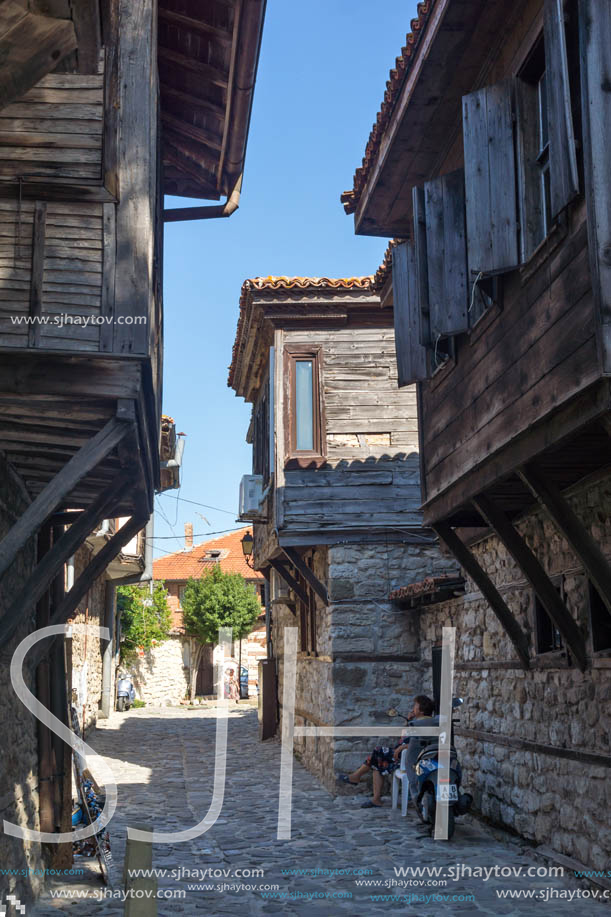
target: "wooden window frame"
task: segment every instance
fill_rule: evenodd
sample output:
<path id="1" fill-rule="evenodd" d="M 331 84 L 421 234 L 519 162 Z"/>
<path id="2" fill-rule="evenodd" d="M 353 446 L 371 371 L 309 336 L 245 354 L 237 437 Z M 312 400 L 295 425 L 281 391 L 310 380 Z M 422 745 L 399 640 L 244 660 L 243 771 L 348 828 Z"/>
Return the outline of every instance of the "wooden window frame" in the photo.
<path id="1" fill-rule="evenodd" d="M 304 468 L 325 464 L 326 460 L 326 428 L 323 395 L 322 366 L 322 346 L 288 344 L 284 346 L 283 357 L 284 383 L 284 424 L 285 446 L 285 467 Z M 296 450 L 296 387 L 295 383 L 296 363 L 301 360 L 311 360 L 313 365 L 313 450 Z"/>
<path id="2" fill-rule="evenodd" d="M 554 623 L 534 590 L 532 591 L 533 601 L 533 611 L 532 615 L 533 627 L 533 639 L 536 657 L 543 658 L 550 661 L 556 659 L 560 662 L 566 662 L 567 658 L 567 647 L 564 638 Z M 560 646 L 547 649 L 540 649 L 539 642 L 539 613 L 548 617 L 553 631 L 559 633 Z M 551 582 L 558 591 L 563 601 L 565 600 L 564 579 L 562 575 L 550 577 Z"/>

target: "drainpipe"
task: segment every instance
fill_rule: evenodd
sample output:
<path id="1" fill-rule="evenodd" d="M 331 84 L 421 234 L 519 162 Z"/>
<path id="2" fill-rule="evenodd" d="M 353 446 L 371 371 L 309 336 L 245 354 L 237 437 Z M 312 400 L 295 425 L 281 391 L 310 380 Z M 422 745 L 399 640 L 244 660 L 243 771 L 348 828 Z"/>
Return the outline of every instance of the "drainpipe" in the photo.
<path id="1" fill-rule="evenodd" d="M 266 0 L 251 0 L 240 6 L 239 36 L 235 46 L 237 57 L 233 79 L 233 91 L 227 116 L 231 121 L 227 143 L 223 143 L 224 159 L 220 163 L 221 168 L 234 184 L 224 204 L 195 207 L 164 209 L 163 214 L 164 222 L 228 217 L 236 211 L 239 206 L 243 172 L 261 43 L 266 4 Z"/>

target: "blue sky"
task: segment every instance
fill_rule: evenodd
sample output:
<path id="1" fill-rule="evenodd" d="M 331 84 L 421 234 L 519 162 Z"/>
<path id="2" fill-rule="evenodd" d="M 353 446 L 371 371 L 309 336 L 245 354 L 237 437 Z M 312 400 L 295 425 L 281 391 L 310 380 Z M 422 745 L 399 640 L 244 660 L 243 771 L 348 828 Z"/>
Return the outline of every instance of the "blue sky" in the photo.
<path id="1" fill-rule="evenodd" d="M 251 451 L 245 440 L 251 409 L 226 386 L 227 372 L 237 323 L 239 292 L 244 279 L 258 275 L 293 274 L 337 277 L 373 273 L 387 248 L 385 239 L 355 237 L 352 218 L 345 215 L 339 200 L 340 192 L 351 187 L 354 170 L 360 164 L 372 125 L 381 103 L 389 71 L 404 42 L 416 9 L 415 0 L 309 0 L 304 4 L 287 0 L 268 0 L 240 209 L 228 219 L 168 224 L 165 237 L 164 294 L 165 306 L 164 410 L 187 435 L 180 489 L 155 498 L 155 556 L 183 547 L 184 522 L 192 522 L 199 543 L 211 532 L 234 527 L 240 477 L 251 472 Z M 209 505 L 218 509 L 193 505 L 185 500 Z"/>

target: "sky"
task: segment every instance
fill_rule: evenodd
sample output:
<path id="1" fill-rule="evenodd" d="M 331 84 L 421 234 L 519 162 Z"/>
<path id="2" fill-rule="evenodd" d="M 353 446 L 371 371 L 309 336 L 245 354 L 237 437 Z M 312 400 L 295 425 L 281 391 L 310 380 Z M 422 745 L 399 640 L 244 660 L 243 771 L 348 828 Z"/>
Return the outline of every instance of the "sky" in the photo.
<path id="1" fill-rule="evenodd" d="M 307 0 L 268 0 L 249 137 L 240 209 L 227 219 L 165 224 L 164 261 L 165 346 L 163 411 L 175 419 L 177 431 L 186 433 L 180 489 L 155 497 L 155 557 L 184 547 L 184 524 L 192 521 L 197 544 L 219 531 L 237 527 L 238 490 L 242 475 L 251 473 L 251 447 L 245 443 L 251 408 L 227 386 L 227 372 L 236 330 L 241 284 L 247 278 L 270 275 L 349 276 L 374 273 L 381 262 L 388 240 L 354 236 L 353 216 L 346 216 L 339 199 L 341 192 L 352 187 L 354 170 L 360 164 L 371 129 L 382 100 L 388 75 L 416 13 L 416 0 Z M 198 203 L 168 199 L 167 204 Z"/>

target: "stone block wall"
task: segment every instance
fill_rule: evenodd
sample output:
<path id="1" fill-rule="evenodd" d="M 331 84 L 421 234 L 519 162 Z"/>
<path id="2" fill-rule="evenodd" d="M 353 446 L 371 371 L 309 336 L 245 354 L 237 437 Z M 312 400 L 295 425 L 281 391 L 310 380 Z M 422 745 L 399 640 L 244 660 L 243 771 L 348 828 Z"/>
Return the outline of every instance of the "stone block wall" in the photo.
<path id="1" fill-rule="evenodd" d="M 418 620 L 389 600 L 390 591 L 434 575 L 439 575 L 455 568 L 455 564 L 442 554 L 436 544 L 429 544 L 423 539 L 422 546 L 394 543 L 331 546 L 329 550 L 330 635 L 333 666 L 334 721 L 336 725 L 389 723 L 385 713 L 392 706 L 405 713 L 410 709 L 413 696 L 424 691 L 427 676 L 420 661 Z M 372 745 L 378 744 L 375 739 L 344 738 L 335 740 L 333 771 L 353 770 L 366 756 Z M 387 743 L 394 739 L 380 735 L 379 741 Z M 392 725 L 401 728 L 403 722 L 398 718 Z"/>
<path id="2" fill-rule="evenodd" d="M 466 596 L 425 609 L 419 618 L 422 654 L 429 676 L 432 645 L 441 639 L 442 625 L 453 624 L 457 630 L 455 692 L 466 698 L 460 714 L 461 727 L 478 733 L 478 737 L 456 737 L 465 773 L 464 784 L 474 794 L 476 806 L 483 815 L 537 843 L 544 844 L 594 869 L 607 869 L 611 852 L 608 812 L 611 801 L 611 768 L 570 757 L 572 753 L 599 756 L 597 761 L 611 763 L 611 654 L 592 652 L 587 580 L 581 565 L 552 523 L 540 512 L 532 513 L 517 526 L 550 575 L 560 577 L 567 605 L 585 637 L 589 652 L 588 666 L 583 674 L 566 656 L 548 654 L 536 655 L 534 628 L 534 596 L 521 571 L 496 537 L 487 537 L 472 549 L 530 638 L 532 667 L 528 672 L 509 663 L 516 653 L 497 619 L 472 582 L 467 579 Z M 573 491 L 568 501 L 604 551 L 611 558 L 611 477 Z"/>
<path id="3" fill-rule="evenodd" d="M 138 698 L 152 706 L 177 706 L 187 696 L 189 687 L 189 669 L 185 662 L 185 650 L 186 638 L 179 635 L 173 635 L 137 658 L 136 662 L 126 667 L 131 673 Z"/>
<path id="4" fill-rule="evenodd" d="M 0 666 L 0 728 L 0 819 L 39 831 L 38 760 L 37 721 L 15 696 L 10 681 L 8 663 Z M 0 875 L 0 901 L 6 893 L 16 894 L 22 901 L 39 893 L 41 885 L 40 872 L 44 865 L 39 843 L 12 837 L 0 831 L 0 864 L 3 869 L 22 870 L 24 875 Z M 0 455 L 0 539 L 4 537 L 27 507 L 29 499 L 20 481 Z M 19 553 L 0 584 L 0 609 L 5 612 L 13 598 L 20 592 L 32 571 L 36 560 L 35 539 L 31 539 Z M 16 632 L 3 651 L 10 657 L 20 642 L 35 629 L 35 608 L 22 620 Z M 35 675 L 25 662 L 24 679 L 29 690 L 36 694 Z"/>
<path id="5" fill-rule="evenodd" d="M 422 546 L 388 543 L 369 545 L 339 545 L 315 549 L 313 570 L 328 589 L 330 602 L 326 608 L 317 598 L 317 656 L 298 653 L 295 725 L 370 725 L 389 722 L 384 713 L 389 707 L 396 706 L 401 710 L 409 709 L 414 695 L 422 692 L 425 678 L 419 655 L 419 633 L 417 620 L 396 608 L 388 597 L 392 590 L 422 579 L 428 575 L 442 573 L 457 566 L 442 555 L 437 546 L 424 541 Z M 295 752 L 300 759 L 332 791 L 336 792 L 335 771 L 351 770 L 363 760 L 375 739 L 295 737 Z M 274 604 L 272 615 L 272 638 L 278 670 L 279 697 L 282 704 L 283 668 L 283 627 L 300 625 L 287 606 Z M 402 726 L 398 719 L 393 725 Z"/>

